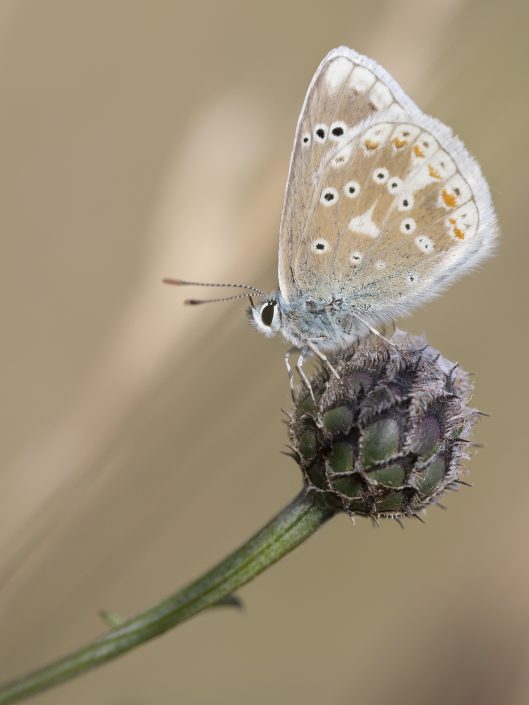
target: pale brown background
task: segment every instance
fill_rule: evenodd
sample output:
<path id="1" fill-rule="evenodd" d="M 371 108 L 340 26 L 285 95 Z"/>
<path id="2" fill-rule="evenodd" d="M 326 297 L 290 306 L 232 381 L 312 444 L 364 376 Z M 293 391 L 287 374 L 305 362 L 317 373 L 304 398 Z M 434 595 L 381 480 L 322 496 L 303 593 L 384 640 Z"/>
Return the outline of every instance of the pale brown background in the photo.
<path id="1" fill-rule="evenodd" d="M 247 327 L 243 303 L 198 310 L 183 308 L 181 292 L 160 285 L 164 275 L 249 281 L 268 290 L 275 286 L 276 235 L 294 126 L 308 81 L 324 53 L 343 42 L 375 58 L 387 68 L 422 107 L 452 125 L 478 157 L 491 184 L 504 235 L 496 258 L 403 324 L 476 373 L 475 405 L 494 414 L 480 424 L 477 439 L 487 444 L 469 464 L 475 488 L 447 497 L 448 513 L 430 509 L 428 525 L 386 523 L 379 529 L 337 518 L 292 555 L 241 591 L 247 611 L 213 610 L 115 662 L 35 700 L 46 705 L 293 704 L 520 704 L 529 702 L 529 609 L 526 327 L 529 198 L 528 129 L 529 8 L 525 0 L 361 1 L 269 0 L 265 2 L 2 0 L 0 11 L 1 442 L 0 447 L 0 677 L 13 677 L 93 638 L 104 629 L 97 613 L 102 606 L 128 616 L 170 593 L 248 537 L 297 492 L 301 480 L 293 462 L 279 453 L 286 438 L 280 408 L 289 402 L 281 341 L 266 341 Z"/>

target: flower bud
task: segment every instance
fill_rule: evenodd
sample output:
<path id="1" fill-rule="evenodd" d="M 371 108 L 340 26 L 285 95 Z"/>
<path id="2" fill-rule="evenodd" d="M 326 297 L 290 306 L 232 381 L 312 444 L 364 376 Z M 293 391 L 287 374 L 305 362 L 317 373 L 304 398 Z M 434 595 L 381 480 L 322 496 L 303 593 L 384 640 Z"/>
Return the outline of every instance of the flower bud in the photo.
<path id="1" fill-rule="evenodd" d="M 458 486 L 469 433 L 477 418 L 477 412 L 467 405 L 471 389 L 469 375 L 428 346 L 423 339 L 397 331 L 391 338 L 396 347 L 385 344 L 375 346 L 366 340 L 334 361 L 340 380 L 323 369 L 310 380 L 315 402 L 304 388 L 299 391 L 289 426 L 292 447 L 303 473 L 307 491 L 319 493 L 328 504 L 353 516 L 388 517 L 414 516 L 445 492 Z"/>

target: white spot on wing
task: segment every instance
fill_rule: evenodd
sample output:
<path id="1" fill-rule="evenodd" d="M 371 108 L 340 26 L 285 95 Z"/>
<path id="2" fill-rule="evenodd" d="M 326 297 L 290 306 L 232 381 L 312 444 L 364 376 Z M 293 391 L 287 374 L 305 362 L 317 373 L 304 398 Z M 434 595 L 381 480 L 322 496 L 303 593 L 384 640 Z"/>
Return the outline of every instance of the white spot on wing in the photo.
<path id="1" fill-rule="evenodd" d="M 393 124 L 389 123 L 379 123 L 370 127 L 365 131 L 363 139 L 363 144 L 366 154 L 370 154 L 381 146 L 385 144 L 393 128 Z"/>
<path id="2" fill-rule="evenodd" d="M 433 183 L 441 183 L 454 175 L 457 169 L 454 161 L 444 150 L 436 149 L 432 157 L 419 170 L 416 176 L 410 180 L 410 185 L 412 185 L 414 190 L 418 190 L 423 187 Z M 423 157 L 415 161 L 424 161 Z M 429 140 L 426 144 L 430 145 Z"/>
<path id="3" fill-rule="evenodd" d="M 356 66 L 353 71 L 350 82 L 350 86 L 358 92 L 362 94 L 368 91 L 374 83 L 376 79 L 372 72 L 365 68 L 360 66 Z"/>
<path id="4" fill-rule="evenodd" d="M 331 160 L 331 164 L 333 168 L 339 168 L 348 162 L 351 157 L 353 149 L 352 144 L 349 144 L 339 150 Z"/>
<path id="5" fill-rule="evenodd" d="M 410 234 L 415 231 L 416 227 L 416 223 L 414 219 L 410 218 L 406 218 L 401 222 L 400 227 L 400 232 L 404 234 Z"/>
<path id="6" fill-rule="evenodd" d="M 351 218 L 348 226 L 351 231 L 355 233 L 364 234 L 374 238 L 378 237 L 380 233 L 379 229 L 372 219 L 372 215 L 375 207 L 374 203 L 369 210 L 358 216 Z"/>
<path id="7" fill-rule="evenodd" d="M 369 99 L 372 105 L 378 110 L 382 110 L 389 107 L 389 106 L 393 101 L 393 97 L 389 88 L 380 81 L 377 81 L 369 93 Z"/>
<path id="8" fill-rule="evenodd" d="M 425 236 L 419 236 L 415 239 L 415 243 L 420 250 L 425 253 L 429 253 L 433 252 L 434 248 L 434 244 L 432 240 Z"/>
<path id="9" fill-rule="evenodd" d="M 384 261 L 382 260 L 377 260 L 375 263 L 375 267 L 377 270 L 381 270 L 385 269 L 386 265 Z"/>
<path id="10" fill-rule="evenodd" d="M 327 87 L 330 94 L 335 93 L 347 77 L 351 72 L 353 65 L 349 60 L 343 57 L 339 57 L 330 63 L 329 63 L 324 76 Z"/>
<path id="11" fill-rule="evenodd" d="M 420 132 L 420 128 L 412 124 L 406 123 L 407 124 L 398 125 L 394 130 L 391 136 L 391 140 L 396 148 L 402 148 L 410 145 L 416 139 Z"/>
<path id="12" fill-rule="evenodd" d="M 343 190 L 345 195 L 349 198 L 355 198 L 359 195 L 360 191 L 360 186 L 358 182 L 354 181 L 350 181 L 344 185 Z"/>
<path id="13" fill-rule="evenodd" d="M 476 233 L 479 221 L 478 211 L 474 201 L 470 201 L 459 208 L 447 217 L 447 226 L 449 231 L 449 235 L 456 241 L 462 241 L 473 237 Z"/>
<path id="14" fill-rule="evenodd" d="M 347 132 L 347 124 L 341 121 L 337 121 L 332 123 L 329 129 L 329 139 L 332 139 L 334 141 L 338 141 L 342 140 L 345 136 Z"/>
<path id="15" fill-rule="evenodd" d="M 391 120 L 400 121 L 404 120 L 409 119 L 409 114 L 398 103 L 394 101 L 387 110 L 386 114 Z"/>
<path id="16" fill-rule="evenodd" d="M 426 164 L 418 169 L 415 175 L 406 183 L 412 191 L 418 191 L 425 187 L 434 183 L 439 183 L 439 179 L 432 175 L 431 169 L 433 169 L 430 164 Z"/>
<path id="17" fill-rule="evenodd" d="M 441 179 L 445 180 L 451 177 L 457 170 L 454 162 L 450 156 L 443 150 L 439 150 L 433 157 L 430 162 L 430 166 L 439 174 Z"/>
<path id="18" fill-rule="evenodd" d="M 437 141 L 428 132 L 422 131 L 413 144 L 413 157 L 415 161 L 422 161 L 431 157 L 439 148 Z"/>
<path id="19" fill-rule="evenodd" d="M 389 193 L 398 193 L 402 185 L 402 181 L 400 178 L 396 177 L 391 177 L 388 181 L 387 185 L 387 189 Z"/>
<path id="20" fill-rule="evenodd" d="M 329 242 L 322 238 L 320 238 L 316 240 L 311 244 L 311 250 L 315 253 L 319 255 L 323 254 L 330 249 Z"/>
<path id="21" fill-rule="evenodd" d="M 372 176 L 372 180 L 376 183 L 381 185 L 386 183 L 389 177 L 389 173 L 387 169 L 383 167 L 378 167 L 380 168 L 375 169 Z"/>
<path id="22" fill-rule="evenodd" d="M 320 204 L 326 207 L 334 205 L 337 201 L 339 196 L 338 192 L 335 188 L 329 187 L 323 188 L 320 198 Z"/>
<path id="23" fill-rule="evenodd" d="M 414 202 L 413 196 L 410 194 L 403 194 L 398 200 L 398 210 L 402 212 L 411 210 L 413 208 Z"/>
<path id="24" fill-rule="evenodd" d="M 467 183 L 460 174 L 455 174 L 447 183 L 440 195 L 440 202 L 443 207 L 450 209 L 464 204 L 472 198 L 472 191 Z"/>

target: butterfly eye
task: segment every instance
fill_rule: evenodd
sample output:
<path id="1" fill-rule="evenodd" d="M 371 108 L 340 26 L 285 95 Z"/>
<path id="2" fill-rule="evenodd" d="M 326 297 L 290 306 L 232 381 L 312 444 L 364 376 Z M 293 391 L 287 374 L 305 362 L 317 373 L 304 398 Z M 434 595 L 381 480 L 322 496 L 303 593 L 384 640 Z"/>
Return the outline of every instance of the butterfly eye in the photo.
<path id="1" fill-rule="evenodd" d="M 402 185 L 402 180 L 397 177 L 393 177 L 389 179 L 387 187 L 390 193 L 394 193 L 398 192 L 398 191 Z"/>
<path id="2" fill-rule="evenodd" d="M 355 198 L 359 195 L 360 191 L 360 185 L 355 181 L 351 181 L 347 183 L 343 186 L 344 194 L 349 198 Z"/>
<path id="3" fill-rule="evenodd" d="M 274 317 L 276 302 L 268 302 L 262 307 L 261 312 L 261 321 L 265 326 L 270 327 L 272 324 Z"/>
<path id="4" fill-rule="evenodd" d="M 327 126 L 323 124 L 317 124 L 314 130 L 314 138 L 317 142 L 322 143 L 326 140 L 327 134 Z"/>
<path id="5" fill-rule="evenodd" d="M 380 184 L 385 184 L 389 177 L 389 173 L 387 169 L 383 168 L 379 168 L 374 171 L 373 176 L 373 182 Z"/>
<path id="6" fill-rule="evenodd" d="M 416 227 L 416 223 L 414 219 L 410 218 L 406 218 L 401 222 L 400 227 L 400 232 L 404 234 L 408 234 L 412 233 L 415 229 Z"/>

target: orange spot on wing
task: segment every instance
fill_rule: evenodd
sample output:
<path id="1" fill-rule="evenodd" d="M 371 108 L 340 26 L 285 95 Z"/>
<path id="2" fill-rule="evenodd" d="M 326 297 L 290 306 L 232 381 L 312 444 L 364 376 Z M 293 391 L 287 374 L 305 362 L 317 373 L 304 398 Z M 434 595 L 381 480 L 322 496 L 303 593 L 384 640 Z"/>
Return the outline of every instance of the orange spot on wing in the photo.
<path id="1" fill-rule="evenodd" d="M 366 148 L 369 150 L 374 150 L 379 147 L 379 143 L 368 139 L 364 142 Z"/>
<path id="2" fill-rule="evenodd" d="M 398 150 L 404 147 L 408 144 L 408 141 L 399 137 L 395 137 L 392 141 L 392 142 Z"/>
<path id="3" fill-rule="evenodd" d="M 444 202 L 447 207 L 452 208 L 456 206 L 457 204 L 457 197 L 453 194 L 449 192 L 445 189 L 443 189 L 441 194 Z"/>
<path id="4" fill-rule="evenodd" d="M 437 180 L 441 180 L 441 176 L 437 170 L 431 165 L 428 166 L 429 175 L 433 178 Z"/>
<path id="5" fill-rule="evenodd" d="M 457 220 L 454 218 L 449 218 L 449 222 L 453 227 L 452 229 L 454 234 L 456 238 L 460 240 L 464 240 L 464 234 L 463 230 L 458 227 L 457 224 Z"/>
<path id="6" fill-rule="evenodd" d="M 415 145 L 413 148 L 413 150 L 416 156 L 421 158 L 424 157 L 424 153 L 422 149 L 421 149 L 419 145 Z"/>

